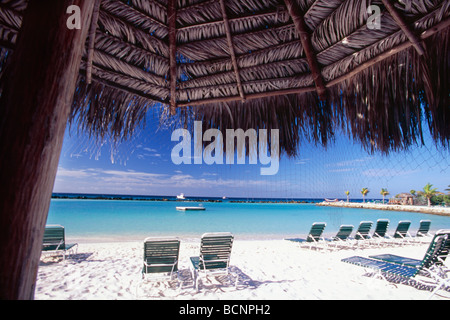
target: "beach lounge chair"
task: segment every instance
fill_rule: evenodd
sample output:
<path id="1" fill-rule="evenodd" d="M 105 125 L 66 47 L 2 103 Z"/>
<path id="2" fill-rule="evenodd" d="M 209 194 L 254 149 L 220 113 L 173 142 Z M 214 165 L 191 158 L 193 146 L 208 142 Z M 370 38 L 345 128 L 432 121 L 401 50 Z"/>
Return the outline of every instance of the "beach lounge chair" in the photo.
<path id="1" fill-rule="evenodd" d="M 48 253 L 51 254 L 57 253 L 62 253 L 64 261 L 66 257 L 66 253 L 71 254 L 78 245 L 77 243 L 67 244 L 65 241 L 65 228 L 60 225 L 47 225 L 45 228 L 42 247 L 42 251 L 44 255 Z"/>
<path id="2" fill-rule="evenodd" d="M 396 262 L 393 262 L 380 259 L 382 257 L 388 259 L 387 255 L 383 255 L 373 256 L 369 258 L 359 256 L 355 256 L 343 259 L 340 261 L 363 267 L 367 269 L 371 269 L 376 271 L 375 275 L 387 280 L 384 274 L 407 279 L 415 278 L 420 283 L 427 285 L 429 285 L 429 281 L 423 281 L 416 277 L 417 275 L 421 275 L 434 278 L 437 284 L 433 293 L 431 294 L 434 295 L 446 282 L 446 276 L 442 276 L 444 273 L 437 262 L 442 260 L 440 257 L 447 246 L 449 233 L 446 231 L 434 238 L 423 259 L 416 261 L 412 259 L 400 257 L 396 258 Z M 394 256 L 391 256 L 390 259 L 394 260 Z M 377 256 L 377 259 L 372 258 Z"/>
<path id="3" fill-rule="evenodd" d="M 378 219 L 376 225 L 374 232 L 371 238 L 375 244 L 381 245 L 385 243 L 387 239 L 387 236 L 386 238 L 388 228 L 390 221 L 387 219 Z"/>
<path id="4" fill-rule="evenodd" d="M 450 230 L 443 230 L 438 231 L 433 238 L 426 252 L 425 257 L 421 260 L 417 259 L 407 258 L 400 256 L 389 254 L 385 254 L 370 256 L 370 258 L 381 260 L 393 263 L 415 267 L 420 267 L 425 258 L 430 254 L 433 248 L 433 244 L 439 236 L 447 236 L 447 240 L 444 244 L 439 253 L 435 256 L 434 260 L 429 260 L 428 265 L 424 265 L 424 267 L 429 268 L 431 264 L 443 265 L 445 260 L 449 253 L 450 241 Z"/>
<path id="5" fill-rule="evenodd" d="M 372 227 L 373 223 L 372 221 L 361 221 L 357 230 L 356 231 L 354 239 L 356 240 L 357 247 L 365 242 L 364 240 L 367 240 L 371 238 L 370 231 Z"/>
<path id="6" fill-rule="evenodd" d="M 152 238 L 154 237 L 144 239 L 144 252 L 143 259 L 142 278 L 145 279 L 147 275 L 154 274 L 160 275 L 163 274 L 167 274 L 172 281 L 174 274 L 178 275 L 178 263 L 180 244 L 179 239 L 174 237 L 162 238 Z"/>
<path id="7" fill-rule="evenodd" d="M 352 244 L 350 238 L 350 236 L 355 226 L 351 225 L 341 225 L 338 231 L 334 237 L 327 239 L 325 239 L 325 243 L 327 247 L 327 248 L 331 249 L 332 247 L 337 248 L 339 247 L 337 246 L 343 247 L 347 247 Z"/>
<path id="8" fill-rule="evenodd" d="M 417 231 L 415 237 L 414 235 L 414 240 L 423 241 L 428 241 L 430 240 L 432 236 L 429 232 L 431 225 L 431 221 L 429 220 L 421 220 Z"/>
<path id="9" fill-rule="evenodd" d="M 363 240 L 368 239 L 371 237 L 370 234 L 369 234 L 372 227 L 373 223 L 372 221 L 362 221 L 359 226 L 356 232 L 355 237 L 356 240 Z"/>
<path id="10" fill-rule="evenodd" d="M 322 235 L 326 226 L 326 223 L 322 222 L 316 222 L 314 223 L 313 223 L 309 232 L 306 238 L 307 239 L 299 238 L 295 238 L 285 239 L 291 241 L 292 241 L 303 244 L 308 244 L 310 250 L 314 245 L 316 247 L 319 243 L 320 241 L 324 241 L 324 238 L 322 238 Z"/>
<path id="11" fill-rule="evenodd" d="M 409 239 L 413 239 L 412 238 L 408 231 L 410 227 L 411 223 L 411 221 L 399 221 L 399 222 L 393 236 L 389 238 L 394 240 L 394 242 L 402 244 L 410 242 L 409 241 Z"/>
<path id="12" fill-rule="evenodd" d="M 198 292 L 199 286 L 199 279 L 202 277 L 206 278 L 210 275 L 217 276 L 221 275 L 230 276 L 230 259 L 234 237 L 231 233 L 226 232 L 222 233 L 207 233 L 203 234 L 201 240 L 200 255 L 195 257 L 191 257 L 191 269 L 193 276 L 195 288 Z"/>

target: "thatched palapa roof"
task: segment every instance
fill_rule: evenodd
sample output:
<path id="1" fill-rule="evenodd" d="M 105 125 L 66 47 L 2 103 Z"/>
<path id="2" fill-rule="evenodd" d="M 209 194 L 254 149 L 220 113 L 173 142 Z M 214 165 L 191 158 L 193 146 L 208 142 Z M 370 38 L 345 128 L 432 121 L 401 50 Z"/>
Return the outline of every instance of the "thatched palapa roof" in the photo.
<path id="1" fill-rule="evenodd" d="M 73 104 L 72 121 L 77 121 L 82 128 L 98 135 L 110 134 L 117 138 L 127 137 L 144 118 L 149 109 L 163 106 L 163 116 L 175 115 L 179 125 L 190 127 L 193 119 L 202 119 L 205 128 L 279 128 L 281 149 L 292 156 L 303 138 L 326 145 L 335 132 L 342 129 L 369 150 L 387 152 L 406 148 L 422 141 L 423 123 L 427 124 L 436 143 L 448 148 L 450 139 L 449 66 L 449 29 L 450 1 L 426 0 L 399 1 L 389 0 L 370 1 L 362 0 L 94 0 L 96 6 Z M 27 0 L 0 0 L 0 73 L 14 49 Z M 380 28 L 371 28 L 376 11 L 368 10 L 369 6 L 380 8 Z"/>

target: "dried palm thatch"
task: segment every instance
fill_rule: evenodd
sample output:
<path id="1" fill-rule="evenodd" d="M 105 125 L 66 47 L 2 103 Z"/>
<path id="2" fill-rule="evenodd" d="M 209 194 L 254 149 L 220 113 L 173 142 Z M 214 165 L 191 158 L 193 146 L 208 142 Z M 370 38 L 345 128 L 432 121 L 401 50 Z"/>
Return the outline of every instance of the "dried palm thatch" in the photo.
<path id="1" fill-rule="evenodd" d="M 162 109 L 161 116 L 164 120 L 171 113 L 179 126 L 189 127 L 193 120 L 203 120 L 204 128 L 280 129 L 280 147 L 289 155 L 294 155 L 303 138 L 325 146 L 341 128 L 368 150 L 385 152 L 406 149 L 413 144 L 422 142 L 423 124 L 427 124 L 436 143 L 448 148 L 450 143 L 449 52 L 450 1 L 428 0 L 124 0 L 96 0 L 97 10 L 94 16 L 74 98 L 71 120 L 94 135 L 110 135 L 117 139 L 127 138 L 145 118 L 146 111 L 153 108 Z M 13 51 L 27 4 L 27 0 L 0 0 L 0 76 L 10 55 Z M 380 29 L 370 28 L 375 12 L 367 9 L 380 8 Z"/>

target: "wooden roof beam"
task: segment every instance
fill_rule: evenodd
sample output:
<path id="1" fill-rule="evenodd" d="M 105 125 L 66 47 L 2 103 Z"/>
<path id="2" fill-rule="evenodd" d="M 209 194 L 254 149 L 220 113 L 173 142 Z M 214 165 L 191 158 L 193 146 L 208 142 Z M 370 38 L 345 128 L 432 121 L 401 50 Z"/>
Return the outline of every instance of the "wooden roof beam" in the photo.
<path id="1" fill-rule="evenodd" d="M 325 83 L 323 78 L 312 46 L 310 33 L 308 31 L 306 24 L 298 6 L 295 1 L 291 0 L 284 0 L 289 13 L 292 19 L 296 29 L 299 34 L 301 43 L 305 53 L 316 87 L 317 92 L 321 100 L 326 100 L 326 88 Z"/>
<path id="2" fill-rule="evenodd" d="M 305 93 L 314 91 L 316 87 L 305 87 L 303 88 L 285 89 L 281 90 L 269 91 L 258 93 L 250 94 L 246 96 L 247 100 L 251 100 L 283 95 Z M 179 107 L 186 107 L 199 106 L 207 104 L 212 104 L 230 102 L 241 100 L 239 96 L 228 96 L 226 97 L 220 97 L 193 101 L 189 102 L 184 102 L 179 104 Z"/>
<path id="3" fill-rule="evenodd" d="M 237 61 L 233 42 L 231 32 L 230 26 L 228 18 L 226 11 L 225 0 L 220 0 L 221 9 L 226 33 L 227 37 L 227 41 L 233 66 L 234 71 L 235 73 L 237 84 L 241 99 L 244 103 L 245 99 L 245 95 L 242 84 Z"/>
<path id="4" fill-rule="evenodd" d="M 176 34 L 177 4 L 177 0 L 169 0 L 168 5 L 168 14 L 169 36 L 169 53 L 170 75 L 170 111 L 171 115 L 176 115 L 177 101 L 176 96 L 177 74 L 176 49 L 177 51 L 176 42 Z"/>
<path id="5" fill-rule="evenodd" d="M 89 38 L 88 53 L 86 76 L 86 80 L 87 84 L 91 84 L 92 82 L 92 66 L 95 47 L 96 31 L 98 27 L 98 24 L 100 9 L 101 0 L 95 0 L 92 19 L 88 38 Z"/>
<path id="6" fill-rule="evenodd" d="M 201 8 L 202 6 L 209 5 L 216 3 L 217 0 L 209 0 L 201 2 L 192 4 L 184 7 L 180 7 L 179 10 L 181 12 L 185 12 L 186 10 L 197 9 Z"/>
<path id="7" fill-rule="evenodd" d="M 259 13 L 255 13 L 227 19 L 232 23 L 249 20 L 249 19 L 262 18 L 269 18 L 269 17 L 278 15 L 285 12 L 286 11 L 281 11 L 279 10 L 275 11 L 271 10 L 269 11 L 265 10 L 267 11 L 262 11 Z M 216 21 L 210 21 L 202 22 L 197 24 L 189 25 L 182 27 L 179 28 L 179 30 L 186 30 L 194 28 L 199 28 L 204 27 L 211 26 L 223 23 L 223 20 L 218 20 Z"/>
<path id="8" fill-rule="evenodd" d="M 409 40 L 415 48 L 419 55 L 424 55 L 425 51 L 420 39 L 408 26 L 401 15 L 390 1 L 391 0 L 382 0 L 383 3 L 390 14 L 397 24 L 402 30 L 408 38 Z"/>
<path id="9" fill-rule="evenodd" d="M 327 83 L 326 88 L 331 87 L 344 81 L 385 59 L 412 46 L 411 42 L 405 42 L 397 46 L 387 50 L 376 57 L 367 61 L 348 73 Z M 305 87 L 301 88 L 297 88 L 278 90 L 251 94 L 247 95 L 247 100 L 250 100 L 282 95 L 303 93 L 310 92 L 317 90 L 315 87 Z M 220 97 L 201 100 L 197 100 L 186 102 L 180 102 L 178 107 L 197 106 L 215 103 L 238 101 L 241 98 L 237 96 L 228 96 L 226 97 Z M 445 29 L 450 27 L 450 18 L 447 19 L 428 29 L 422 32 L 420 38 L 424 40 Z"/>

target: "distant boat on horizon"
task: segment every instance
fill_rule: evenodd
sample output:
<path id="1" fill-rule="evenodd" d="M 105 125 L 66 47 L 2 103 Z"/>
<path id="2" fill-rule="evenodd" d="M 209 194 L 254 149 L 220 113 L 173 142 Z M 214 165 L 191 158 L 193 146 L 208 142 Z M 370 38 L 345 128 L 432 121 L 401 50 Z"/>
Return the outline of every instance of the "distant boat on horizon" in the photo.
<path id="1" fill-rule="evenodd" d="M 181 200 L 184 199 L 185 199 L 185 197 L 183 193 L 181 193 L 181 194 L 176 196 L 178 200 L 179 199 Z"/>

